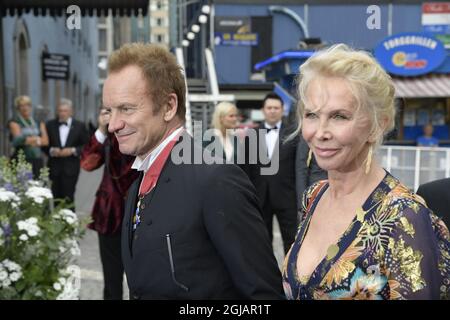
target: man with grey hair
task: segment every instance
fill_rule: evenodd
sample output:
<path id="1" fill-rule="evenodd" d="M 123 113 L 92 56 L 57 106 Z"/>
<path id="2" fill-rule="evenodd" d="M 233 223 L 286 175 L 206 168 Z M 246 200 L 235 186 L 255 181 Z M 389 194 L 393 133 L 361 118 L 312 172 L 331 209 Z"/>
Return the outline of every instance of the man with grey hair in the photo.
<path id="1" fill-rule="evenodd" d="M 80 156 L 82 148 L 87 142 L 89 137 L 85 125 L 81 122 L 73 119 L 73 108 L 70 100 L 64 98 L 59 101 L 57 108 L 57 115 L 56 119 L 51 120 L 46 123 L 49 139 L 49 147 L 48 151 L 49 159 L 48 166 L 50 170 L 50 178 L 52 182 L 52 191 L 55 199 L 66 199 L 71 205 L 74 201 L 75 186 L 77 182 L 80 170 Z"/>

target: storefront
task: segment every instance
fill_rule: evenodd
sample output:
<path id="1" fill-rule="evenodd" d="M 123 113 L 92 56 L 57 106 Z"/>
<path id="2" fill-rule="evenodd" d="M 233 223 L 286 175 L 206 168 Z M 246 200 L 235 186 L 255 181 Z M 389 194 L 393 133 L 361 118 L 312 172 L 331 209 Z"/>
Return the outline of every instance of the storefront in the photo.
<path id="1" fill-rule="evenodd" d="M 380 63 L 392 76 L 395 84 L 398 110 L 396 131 L 389 136 L 390 143 L 408 145 L 415 145 L 416 139 L 423 134 L 423 126 L 430 123 L 434 126 L 434 136 L 439 139 L 441 146 L 450 145 L 450 136 L 449 132 L 450 122 L 450 61 L 448 53 L 441 41 L 427 33 L 401 33 L 387 38 L 380 42 L 374 51 L 374 55 Z"/>

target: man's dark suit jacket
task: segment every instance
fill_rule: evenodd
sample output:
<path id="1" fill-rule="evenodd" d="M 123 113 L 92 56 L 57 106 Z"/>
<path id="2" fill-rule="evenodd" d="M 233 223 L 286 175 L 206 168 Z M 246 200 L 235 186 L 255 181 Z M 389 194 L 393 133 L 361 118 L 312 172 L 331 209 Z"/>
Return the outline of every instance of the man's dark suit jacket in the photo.
<path id="1" fill-rule="evenodd" d="M 122 256 L 132 299 L 284 299 L 281 275 L 274 256 L 268 234 L 262 219 L 253 187 L 244 172 L 235 165 L 180 164 L 176 165 L 169 157 L 162 171 L 157 184 L 153 191 L 142 200 L 142 221 L 134 233 L 132 231 L 132 218 L 134 214 L 141 179 L 137 179 L 130 189 L 127 200 L 122 232 Z"/>
<path id="2" fill-rule="evenodd" d="M 450 227 L 450 177 L 445 179 L 438 180 L 424 184 L 423 184 L 417 189 L 417 194 L 424 198 L 429 208 L 438 216 L 442 218 L 447 227 Z"/>
<path id="3" fill-rule="evenodd" d="M 64 148 L 68 148 L 75 147 L 77 152 L 76 156 L 73 155 L 68 157 L 53 157 L 49 156 L 48 166 L 50 170 L 50 176 L 78 176 L 80 169 L 80 157 L 83 146 L 89 141 L 89 136 L 84 124 L 81 122 L 72 118 L 71 128 L 70 129 L 65 146 L 61 146 L 59 130 L 59 123 L 57 119 L 49 120 L 46 125 L 48 133 L 49 141 L 48 151 L 51 147 Z"/>
<path id="4" fill-rule="evenodd" d="M 285 142 L 286 138 L 296 129 L 293 127 L 288 127 L 282 122 L 279 134 L 278 144 L 280 153 L 276 154 L 277 150 L 275 146 L 272 161 L 278 158 L 279 164 L 279 171 L 274 175 L 261 175 L 261 168 L 268 167 L 271 165 L 264 165 L 259 161 L 255 164 L 249 164 L 249 173 L 250 179 L 256 188 L 258 196 L 261 202 L 261 207 L 264 206 L 266 199 L 269 199 L 273 207 L 280 208 L 296 208 L 297 204 L 296 201 L 295 164 L 296 152 L 298 141 L 298 137 Z M 266 151 L 267 149 L 265 135 L 260 136 L 263 140 L 261 144 Z M 257 144 L 258 156 L 259 154 L 259 133 L 257 136 L 258 143 Z M 248 140 L 246 140 L 247 158 L 249 150 Z M 265 129 L 264 124 L 261 124 L 257 129 Z"/>

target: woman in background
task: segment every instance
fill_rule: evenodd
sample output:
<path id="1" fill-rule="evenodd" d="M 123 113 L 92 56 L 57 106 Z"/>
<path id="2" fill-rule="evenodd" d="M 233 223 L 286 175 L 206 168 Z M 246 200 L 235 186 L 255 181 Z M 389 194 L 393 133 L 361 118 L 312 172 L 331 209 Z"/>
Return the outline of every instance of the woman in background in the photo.
<path id="1" fill-rule="evenodd" d="M 43 166 L 43 161 L 41 147 L 48 146 L 48 136 L 44 122 L 36 123 L 32 116 L 32 100 L 27 96 L 20 96 L 15 99 L 15 105 L 17 109 L 17 114 L 9 123 L 9 128 L 12 139 L 12 144 L 15 149 L 12 158 L 16 158 L 18 154 L 19 150 L 23 150 L 26 161 L 32 165 L 33 176 L 35 179 L 39 177 L 40 170 Z"/>
<path id="2" fill-rule="evenodd" d="M 237 123 L 238 111 L 236 106 L 229 102 L 221 102 L 216 107 L 212 117 L 212 127 L 214 130 L 214 135 L 211 141 L 206 141 L 204 147 L 211 151 L 212 156 L 222 157 L 225 162 L 237 164 L 238 149 L 240 145 L 239 137 L 235 135 L 235 130 L 237 127 Z"/>

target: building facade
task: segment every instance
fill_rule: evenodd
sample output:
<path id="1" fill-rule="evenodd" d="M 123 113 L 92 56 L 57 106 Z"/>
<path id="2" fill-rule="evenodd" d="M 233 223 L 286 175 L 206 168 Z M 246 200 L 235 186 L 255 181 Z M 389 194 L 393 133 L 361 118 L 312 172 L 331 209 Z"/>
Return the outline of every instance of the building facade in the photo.
<path id="1" fill-rule="evenodd" d="M 5 99 L 4 113 L 9 120 L 15 113 L 14 100 L 17 95 L 28 95 L 32 98 L 34 115 L 36 119 L 45 121 L 55 116 L 56 105 L 59 99 L 64 97 L 72 100 L 76 118 L 82 121 L 86 121 L 93 118 L 99 99 L 99 93 L 97 69 L 97 62 L 98 40 L 96 31 L 96 18 L 81 17 L 80 29 L 69 29 L 66 24 L 66 17 L 35 16 L 31 13 L 18 16 L 7 16 L 3 18 L 3 59 Z M 68 56 L 69 64 L 67 79 L 43 79 L 43 58 L 44 54 L 55 54 Z M 4 132 L 8 129 L 5 125 Z"/>

